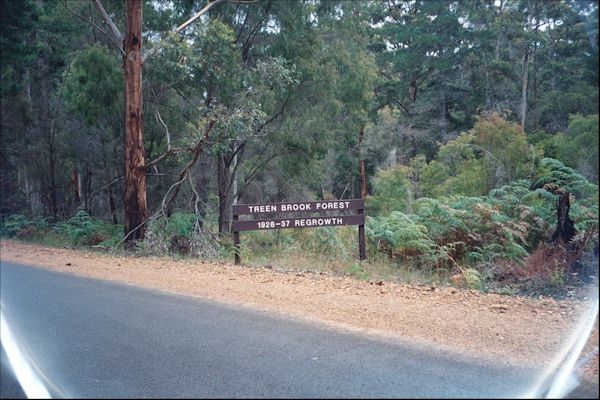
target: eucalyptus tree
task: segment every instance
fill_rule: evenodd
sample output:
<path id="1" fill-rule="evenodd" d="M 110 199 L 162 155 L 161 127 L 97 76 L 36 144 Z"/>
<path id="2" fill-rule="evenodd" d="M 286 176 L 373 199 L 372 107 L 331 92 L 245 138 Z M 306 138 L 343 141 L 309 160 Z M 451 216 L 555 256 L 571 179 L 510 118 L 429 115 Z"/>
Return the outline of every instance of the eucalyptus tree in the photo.
<path id="1" fill-rule="evenodd" d="M 151 100 L 152 108 L 167 142 L 159 140 L 157 149 L 166 152 L 156 157 L 161 160 L 164 154 L 180 152 L 203 141 L 202 156 L 195 155 L 194 165 L 199 159 L 203 168 L 197 168 L 194 174 L 205 186 L 209 182 L 210 174 L 216 175 L 216 187 L 218 202 L 218 227 L 222 234 L 228 233 L 230 205 L 242 194 L 260 169 L 270 160 L 268 134 L 283 114 L 290 85 L 294 83 L 293 66 L 280 57 L 274 56 L 269 51 L 270 37 L 276 34 L 268 25 L 273 23 L 273 13 L 280 3 L 264 2 L 256 4 L 239 4 L 235 7 L 211 10 L 212 19 L 193 26 L 179 38 L 172 36 L 164 39 L 162 46 L 149 65 Z M 188 164 L 180 172 L 175 186 L 168 189 L 166 199 L 161 206 L 167 215 L 172 211 L 177 199 L 182 178 L 192 179 L 191 170 L 194 164 Z M 209 191 L 194 184 L 191 187 L 198 214 L 205 215 Z M 244 174 L 244 178 L 238 181 L 238 175 L 246 158 L 252 159 L 252 164 Z M 178 123 L 179 129 L 172 129 L 177 114 L 184 119 Z M 210 127 L 210 135 L 206 136 L 203 127 Z M 249 158 L 245 155 L 250 147 Z M 217 162 L 211 163 L 207 156 Z"/>
<path id="2" fill-rule="evenodd" d="M 471 52 L 467 45 L 462 8 L 455 2 L 447 1 L 414 1 L 410 2 L 392 1 L 377 3 L 372 9 L 372 33 L 374 40 L 371 47 L 377 55 L 377 60 L 383 80 L 376 89 L 380 106 L 388 105 L 400 110 L 400 133 L 403 137 L 402 147 L 411 149 L 407 157 L 413 156 L 417 153 L 416 142 L 427 137 L 434 143 L 438 139 L 453 134 L 459 129 L 470 124 L 472 107 L 465 102 L 469 99 L 470 89 L 467 72 L 463 67 Z"/>
<path id="3" fill-rule="evenodd" d="M 145 225 L 148 215 L 146 193 L 146 168 L 143 129 L 142 74 L 142 65 L 148 58 L 160 50 L 160 45 L 143 54 L 142 49 L 143 4 L 141 0 L 126 0 L 125 5 L 125 30 L 123 35 L 112 17 L 106 10 L 100 0 L 94 0 L 93 4 L 102 18 L 106 29 L 102 29 L 89 20 L 91 24 L 106 35 L 123 56 L 123 71 L 125 84 L 124 99 L 124 150 L 125 166 L 124 170 L 125 192 L 124 206 L 125 210 L 125 239 L 128 244 L 144 237 Z M 174 29 L 174 33 L 180 33 L 217 4 L 227 2 L 240 2 L 244 0 L 215 0 L 209 2 L 189 19 Z M 215 122 L 207 126 L 205 135 L 207 137 Z M 196 154 L 198 150 L 195 145 L 192 151 Z"/>
<path id="4" fill-rule="evenodd" d="M 464 66 L 471 76 L 470 83 L 472 90 L 469 95 L 480 110 L 503 112 L 508 110 L 519 120 L 523 129 L 530 133 L 542 130 L 556 132 L 566 128 L 569 114 L 579 112 L 586 114 L 594 113 L 597 107 L 597 2 L 542 1 L 524 0 L 503 0 L 459 3 L 464 15 L 468 41 L 467 45 L 474 50 Z"/>

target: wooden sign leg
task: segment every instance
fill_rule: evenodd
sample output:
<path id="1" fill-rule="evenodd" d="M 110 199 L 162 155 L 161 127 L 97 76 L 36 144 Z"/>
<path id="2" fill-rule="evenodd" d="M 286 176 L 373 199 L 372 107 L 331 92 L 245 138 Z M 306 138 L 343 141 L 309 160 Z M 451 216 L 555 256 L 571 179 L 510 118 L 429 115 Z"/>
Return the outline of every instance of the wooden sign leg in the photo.
<path id="1" fill-rule="evenodd" d="M 240 246 L 239 231 L 233 231 L 234 251 L 234 264 L 238 266 L 241 262 L 240 257 Z M 232 220 L 237 221 L 238 220 L 238 216 L 234 215 Z"/>
<path id="2" fill-rule="evenodd" d="M 240 245 L 239 234 L 238 230 L 233 232 L 234 246 L 235 247 L 234 254 L 234 261 L 235 265 L 239 265 L 241 263 L 240 256 Z"/>
<path id="3" fill-rule="evenodd" d="M 358 231 L 359 253 L 359 258 L 362 262 L 362 260 L 366 260 L 366 255 L 365 240 L 364 225 L 362 224 L 358 226 Z M 365 210 L 359 210 L 358 213 L 363 215 L 364 211 Z"/>

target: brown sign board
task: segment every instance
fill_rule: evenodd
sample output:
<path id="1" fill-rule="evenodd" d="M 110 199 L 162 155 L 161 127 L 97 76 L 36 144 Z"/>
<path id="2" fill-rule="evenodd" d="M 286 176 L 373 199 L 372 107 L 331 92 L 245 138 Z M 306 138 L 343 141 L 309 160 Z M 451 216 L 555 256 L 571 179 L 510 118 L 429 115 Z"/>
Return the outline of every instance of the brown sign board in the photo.
<path id="1" fill-rule="evenodd" d="M 233 206 L 233 215 L 263 214 L 268 213 L 297 212 L 319 212 L 330 211 L 355 210 L 364 209 L 364 200 L 360 199 L 352 199 L 349 200 L 315 201 L 287 203 L 255 204 L 239 204 Z"/>
<path id="2" fill-rule="evenodd" d="M 232 229 L 235 248 L 235 264 L 240 264 L 239 248 L 240 244 L 240 232 L 244 231 L 295 228 L 324 227 L 331 227 L 349 225 L 358 225 L 359 259 L 366 260 L 364 226 L 365 220 L 363 199 L 350 199 L 348 200 L 331 200 L 285 203 L 255 204 L 238 204 L 233 206 L 233 218 Z M 239 220 L 239 215 L 259 215 L 263 216 L 267 214 L 278 214 L 271 219 Z M 282 218 L 281 213 L 293 213 L 294 217 Z M 296 217 L 296 213 L 307 213 L 313 216 L 301 217 Z M 342 215 L 348 214 L 348 210 L 356 210 L 358 215 Z"/>
<path id="3" fill-rule="evenodd" d="M 349 225 L 364 225 L 364 214 L 360 215 L 336 216 L 324 216 L 299 218 L 277 219 L 266 219 L 246 221 L 237 220 L 233 222 L 233 231 L 265 230 L 270 229 L 300 228 L 319 227 L 327 227 Z"/>

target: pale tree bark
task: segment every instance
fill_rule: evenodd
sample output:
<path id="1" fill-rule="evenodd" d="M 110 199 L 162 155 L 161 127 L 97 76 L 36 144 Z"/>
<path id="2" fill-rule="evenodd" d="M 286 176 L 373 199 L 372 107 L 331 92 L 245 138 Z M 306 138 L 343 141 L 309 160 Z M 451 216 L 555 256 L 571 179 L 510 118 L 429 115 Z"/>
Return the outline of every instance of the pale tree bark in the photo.
<path id="1" fill-rule="evenodd" d="M 50 87 L 48 68 L 48 54 L 45 50 L 37 60 L 38 70 L 38 85 L 40 98 L 39 111 L 39 127 L 43 134 L 48 157 L 46 167 L 49 190 L 47 197 L 52 216 L 56 220 L 58 216 L 57 188 L 55 176 L 56 164 L 56 150 L 54 133 L 51 121 Z"/>
<path id="2" fill-rule="evenodd" d="M 521 104 L 520 110 L 521 112 L 521 121 L 520 119 L 522 130 L 525 131 L 525 127 L 527 112 L 527 101 L 528 81 L 529 59 L 529 50 L 527 49 L 524 56 L 523 61 L 522 83 Z"/>
<path id="3" fill-rule="evenodd" d="M 521 107 L 520 105 L 521 117 L 521 126 L 523 131 L 525 133 L 527 117 L 527 107 L 529 83 L 529 66 L 532 61 L 535 54 L 527 43 L 523 59 L 522 74 Z M 528 9 L 529 7 L 527 22 L 528 28 L 534 19 L 535 13 L 535 2 L 528 2 Z M 535 29 L 537 31 L 537 25 Z"/>
<path id="4" fill-rule="evenodd" d="M 218 154 L 217 157 L 217 180 L 219 203 L 219 215 L 218 219 L 219 233 L 221 235 L 225 235 L 228 233 L 229 223 L 228 219 L 229 191 L 229 187 L 228 183 L 229 179 L 229 169 L 226 164 L 225 155 Z"/>
<path id="5" fill-rule="evenodd" d="M 104 21 L 108 26 L 112 35 L 112 38 L 116 43 L 119 48 L 123 40 L 123 36 L 104 8 L 100 0 L 94 0 L 94 5 L 101 15 Z"/>
<path id="6" fill-rule="evenodd" d="M 365 162 L 363 153 L 364 131 L 364 127 L 360 129 L 359 138 L 359 165 L 360 187 L 360 194 L 362 199 L 365 199 L 367 194 L 366 173 L 365 166 Z"/>
<path id="7" fill-rule="evenodd" d="M 496 38 L 496 44 L 494 53 L 495 57 L 495 61 L 498 62 L 500 61 L 500 46 L 502 38 L 502 32 L 500 29 L 497 33 Z M 498 10 L 496 16 L 498 19 L 502 14 L 503 12 L 504 0 L 500 0 L 498 4 Z"/>
<path id="8" fill-rule="evenodd" d="M 236 153 L 233 158 L 233 160 L 230 166 L 229 171 L 231 177 L 232 183 L 232 206 L 235 206 L 238 202 L 239 193 L 238 192 L 238 176 L 236 172 L 238 164 L 238 154 Z M 229 206 L 229 221 L 233 221 L 233 208 Z"/>

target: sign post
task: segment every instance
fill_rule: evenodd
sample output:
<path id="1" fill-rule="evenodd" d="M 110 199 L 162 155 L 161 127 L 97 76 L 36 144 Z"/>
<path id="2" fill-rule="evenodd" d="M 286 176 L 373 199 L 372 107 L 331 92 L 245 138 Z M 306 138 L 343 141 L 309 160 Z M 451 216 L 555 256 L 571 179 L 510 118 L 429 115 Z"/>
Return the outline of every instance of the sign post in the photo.
<path id="1" fill-rule="evenodd" d="M 366 259 L 365 237 L 364 226 L 364 209 L 360 209 L 359 211 L 358 209 L 358 214 L 362 216 L 362 222 L 358 227 L 358 234 L 359 254 L 359 258 L 361 261 Z"/>
<path id="2" fill-rule="evenodd" d="M 364 212 L 364 199 L 352 199 L 350 200 L 316 201 L 306 202 L 259 204 L 238 204 L 233 206 L 233 222 L 232 227 L 235 250 L 235 265 L 240 264 L 240 231 L 277 229 L 296 228 L 329 227 L 351 225 L 358 225 L 359 259 L 366 260 L 364 226 L 365 217 Z M 260 219 L 240 220 L 239 215 L 248 215 L 261 217 Z M 290 213 L 296 214 L 292 217 L 281 216 Z M 297 214 L 308 214 L 310 215 L 298 217 Z M 348 214 L 349 211 L 356 211 L 356 214 Z M 273 219 L 273 213 L 277 217 Z"/>
<path id="3" fill-rule="evenodd" d="M 234 228 L 233 233 L 233 237 L 235 250 L 234 255 L 234 261 L 235 265 L 239 265 L 240 263 L 240 253 L 239 255 L 240 248 L 240 244 L 239 231 Z M 233 220 L 233 224 L 235 225 L 238 220 L 238 216 L 234 211 Z"/>

